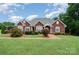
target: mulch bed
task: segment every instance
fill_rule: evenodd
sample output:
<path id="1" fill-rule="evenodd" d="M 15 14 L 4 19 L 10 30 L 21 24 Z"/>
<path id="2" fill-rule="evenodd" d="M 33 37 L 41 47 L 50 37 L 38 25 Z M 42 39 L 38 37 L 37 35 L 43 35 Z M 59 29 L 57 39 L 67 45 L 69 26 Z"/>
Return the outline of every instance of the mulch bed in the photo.
<path id="1" fill-rule="evenodd" d="M 37 36 L 32 38 L 30 35 L 24 35 L 21 37 L 16 37 L 14 38 L 23 39 L 58 39 L 58 37 L 57 36 L 52 34 L 48 34 L 48 37 L 44 37 L 41 33 L 40 35 L 34 35 Z M 8 39 L 6 38 L 11 39 L 12 38 L 13 39 L 11 36 L 10 38 L 10 34 L 1 34 L 3 38 L 4 38 Z M 28 36 L 29 36 L 29 37 L 28 38 Z"/>

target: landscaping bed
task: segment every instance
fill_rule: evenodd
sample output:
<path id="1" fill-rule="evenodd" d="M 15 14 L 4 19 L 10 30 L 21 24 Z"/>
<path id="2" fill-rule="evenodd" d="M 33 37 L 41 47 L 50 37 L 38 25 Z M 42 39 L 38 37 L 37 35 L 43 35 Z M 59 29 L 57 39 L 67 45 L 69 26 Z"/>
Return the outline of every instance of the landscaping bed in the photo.
<path id="1" fill-rule="evenodd" d="M 10 37 L 10 34 L 1 34 L 0 37 L 4 39 L 59 39 L 56 35 L 50 34 L 49 33 L 49 37 L 45 37 L 41 34 L 35 35 L 24 35 L 21 37 Z"/>

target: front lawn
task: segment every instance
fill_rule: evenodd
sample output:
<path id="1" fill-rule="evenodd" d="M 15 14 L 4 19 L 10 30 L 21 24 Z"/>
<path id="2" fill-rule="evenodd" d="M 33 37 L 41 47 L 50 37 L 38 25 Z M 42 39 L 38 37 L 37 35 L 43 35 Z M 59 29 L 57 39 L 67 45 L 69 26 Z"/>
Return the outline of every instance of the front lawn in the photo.
<path id="1" fill-rule="evenodd" d="M 2 55 L 7 54 L 5 55 L 11 54 L 12 55 L 19 54 L 19 55 L 23 54 L 26 55 L 24 54 L 32 55 L 30 54 L 37 55 L 41 55 L 39 54 L 44 55 L 44 54 L 47 55 L 52 54 L 50 55 L 54 54 L 58 54 L 56 55 L 63 54 L 79 54 L 79 37 L 78 36 L 74 36 L 66 35 L 68 36 L 64 35 L 60 35 L 56 36 L 60 38 L 58 39 L 53 39 L 49 40 L 51 39 L 46 40 L 42 39 L 40 41 L 40 37 L 39 39 L 37 34 L 37 36 L 33 35 L 29 35 L 28 37 L 28 34 L 25 38 L 27 39 L 19 38 L 21 39 L 18 38 L 14 39 L 16 38 L 4 37 L 2 36 L 4 35 L 0 35 L 0 54 L 4 54 Z M 28 39 L 30 38 L 38 38 L 36 39 Z"/>

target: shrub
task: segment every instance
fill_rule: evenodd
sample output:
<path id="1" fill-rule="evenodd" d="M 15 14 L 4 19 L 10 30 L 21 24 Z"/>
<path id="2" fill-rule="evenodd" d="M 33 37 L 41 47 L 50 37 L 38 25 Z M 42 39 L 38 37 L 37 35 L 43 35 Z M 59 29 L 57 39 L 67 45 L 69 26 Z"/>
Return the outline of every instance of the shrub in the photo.
<path id="1" fill-rule="evenodd" d="M 5 34 L 5 30 L 3 29 L 1 29 L 1 33 L 4 34 Z"/>
<path id="2" fill-rule="evenodd" d="M 30 31 L 26 31 L 25 34 L 28 35 L 35 35 L 40 34 L 38 32 Z"/>
<path id="3" fill-rule="evenodd" d="M 31 32 L 27 31 L 24 33 L 27 35 L 31 34 Z"/>
<path id="4" fill-rule="evenodd" d="M 64 35 L 66 33 L 55 33 L 55 35 Z"/>
<path id="5" fill-rule="evenodd" d="M 38 32 L 32 32 L 33 35 L 37 35 L 41 33 Z"/>
<path id="6" fill-rule="evenodd" d="M 42 34 L 42 32 L 38 32 L 36 33 Z"/>
<path id="7" fill-rule="evenodd" d="M 9 33 L 9 30 L 5 30 L 5 33 L 3 34 L 5 34 Z"/>
<path id="8" fill-rule="evenodd" d="M 10 32 L 7 30 L 1 30 L 2 35 L 3 34 L 6 34 Z"/>
<path id="9" fill-rule="evenodd" d="M 46 28 L 42 30 L 42 34 L 46 37 L 48 37 L 49 31 L 50 30 Z"/>
<path id="10" fill-rule="evenodd" d="M 21 30 L 17 28 L 13 28 L 15 29 L 12 29 L 11 34 L 12 32 L 11 37 L 21 37 L 23 34 Z"/>

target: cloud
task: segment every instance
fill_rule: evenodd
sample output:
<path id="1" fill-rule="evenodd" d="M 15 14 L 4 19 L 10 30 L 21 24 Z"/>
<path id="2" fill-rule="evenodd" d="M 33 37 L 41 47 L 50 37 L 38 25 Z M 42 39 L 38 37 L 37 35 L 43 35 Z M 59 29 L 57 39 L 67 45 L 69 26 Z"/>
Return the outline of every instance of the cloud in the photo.
<path id="1" fill-rule="evenodd" d="M 51 6 L 52 6 L 53 3 L 49 3 L 46 5 Z"/>
<path id="2" fill-rule="evenodd" d="M 65 3 L 65 4 L 60 3 L 62 4 L 59 3 L 55 3 L 53 4 L 48 4 L 48 6 L 52 6 L 53 8 L 51 11 L 46 13 L 45 16 L 47 18 L 55 17 L 59 16 L 60 13 L 65 13 L 68 6 L 69 5 Z"/>
<path id="3" fill-rule="evenodd" d="M 4 13 L 8 11 L 9 9 L 9 7 L 7 5 L 3 4 L 1 5 L 0 6 L 0 12 L 3 12 Z"/>
<path id="4" fill-rule="evenodd" d="M 15 11 L 11 9 L 11 6 L 20 7 L 22 5 L 13 3 L 11 4 L 12 3 L 3 4 L 5 3 L 1 4 L 0 5 L 0 13 L 1 13 L 5 14 L 14 12 Z"/>
<path id="5" fill-rule="evenodd" d="M 65 7 L 69 5 L 66 3 L 54 3 L 53 6 L 57 7 L 57 6 L 61 7 Z"/>
<path id="6" fill-rule="evenodd" d="M 44 13 L 47 13 L 49 10 L 50 9 L 45 9 Z"/>
<path id="7" fill-rule="evenodd" d="M 59 11 L 55 11 L 51 12 L 45 15 L 46 19 L 47 18 L 55 17 L 59 15 Z"/>
<path id="8" fill-rule="evenodd" d="M 59 11 L 65 13 L 67 8 L 68 8 L 68 4 L 67 3 L 61 4 L 63 3 L 56 3 L 54 4 L 53 5 L 53 6 L 58 8 L 58 10 L 61 10 Z"/>
<path id="9" fill-rule="evenodd" d="M 1 7 L 3 5 L 9 7 L 11 6 L 15 6 L 18 7 L 22 5 L 18 3 L 2 3 L 4 4 L 0 4 Z"/>
<path id="10" fill-rule="evenodd" d="M 31 15 L 26 18 L 28 21 L 29 21 L 33 19 L 38 17 L 38 15 Z"/>
<path id="11" fill-rule="evenodd" d="M 21 16 L 10 16 L 9 19 L 13 22 L 17 22 L 22 19 L 24 18 Z"/>

